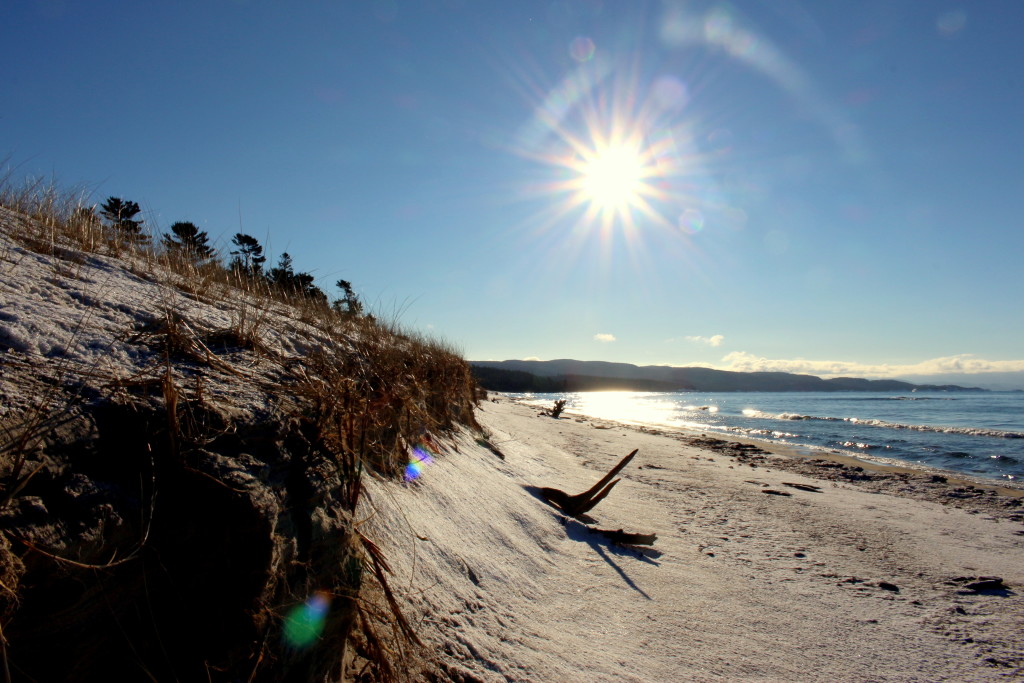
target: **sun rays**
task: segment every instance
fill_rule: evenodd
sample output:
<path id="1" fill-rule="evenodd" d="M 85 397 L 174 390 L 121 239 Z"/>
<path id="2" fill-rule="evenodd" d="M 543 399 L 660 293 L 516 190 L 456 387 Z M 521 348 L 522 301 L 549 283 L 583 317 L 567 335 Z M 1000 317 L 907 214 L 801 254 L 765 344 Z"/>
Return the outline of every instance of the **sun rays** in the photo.
<path id="1" fill-rule="evenodd" d="M 638 246 L 640 232 L 680 233 L 679 219 L 690 206 L 681 190 L 685 185 L 680 182 L 688 170 L 686 150 L 680 150 L 664 100 L 653 95 L 641 98 L 636 73 L 611 75 L 611 70 L 599 62 L 583 65 L 547 94 L 537 107 L 534 120 L 526 127 L 515 152 L 537 162 L 545 179 L 532 185 L 528 195 L 544 202 L 542 229 L 564 226 L 580 242 L 597 235 L 605 243 L 623 235 L 631 248 Z"/>

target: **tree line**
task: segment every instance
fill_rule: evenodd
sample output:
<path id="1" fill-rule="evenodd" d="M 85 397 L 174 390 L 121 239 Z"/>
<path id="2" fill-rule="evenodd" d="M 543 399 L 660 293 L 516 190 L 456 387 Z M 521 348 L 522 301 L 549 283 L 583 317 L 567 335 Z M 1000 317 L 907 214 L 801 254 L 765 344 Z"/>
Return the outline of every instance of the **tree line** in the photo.
<path id="1" fill-rule="evenodd" d="M 315 283 L 313 274 L 295 270 L 292 257 L 286 252 L 281 255 L 275 267 L 264 268 L 267 260 L 263 247 L 255 237 L 239 232 L 232 237 L 231 242 L 235 249 L 230 251 L 227 268 L 238 277 L 251 281 L 262 281 L 282 293 L 328 303 L 328 296 Z M 83 208 L 76 211 L 78 219 L 98 223 L 102 220 L 129 242 L 147 245 L 152 238 L 142 231 L 143 220 L 139 216 L 141 210 L 138 203 L 111 196 L 100 207 L 99 214 L 92 208 Z M 171 225 L 170 232 L 161 236 L 160 242 L 165 250 L 180 257 L 199 262 L 217 261 L 218 254 L 209 243 L 209 235 L 191 222 L 179 221 Z M 349 281 L 341 279 L 335 284 L 343 296 L 331 302 L 331 306 L 340 313 L 354 316 L 363 315 L 364 307 Z"/>

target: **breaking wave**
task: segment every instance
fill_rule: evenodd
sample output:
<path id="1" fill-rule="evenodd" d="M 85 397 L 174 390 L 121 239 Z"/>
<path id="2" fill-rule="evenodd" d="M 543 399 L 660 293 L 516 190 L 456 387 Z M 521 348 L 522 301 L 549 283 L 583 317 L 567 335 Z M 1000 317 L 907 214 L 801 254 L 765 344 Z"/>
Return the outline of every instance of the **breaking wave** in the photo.
<path id="1" fill-rule="evenodd" d="M 1007 431 L 972 427 L 957 427 L 905 424 L 875 419 L 866 419 L 851 417 L 844 418 L 838 417 L 806 415 L 797 413 L 788 413 L 772 414 L 757 410 L 747 409 L 742 411 L 744 416 L 754 418 L 799 421 L 845 422 L 855 424 L 888 429 L 951 434 L 958 434 L 1007 439 L 1024 439 L 1024 432 Z"/>

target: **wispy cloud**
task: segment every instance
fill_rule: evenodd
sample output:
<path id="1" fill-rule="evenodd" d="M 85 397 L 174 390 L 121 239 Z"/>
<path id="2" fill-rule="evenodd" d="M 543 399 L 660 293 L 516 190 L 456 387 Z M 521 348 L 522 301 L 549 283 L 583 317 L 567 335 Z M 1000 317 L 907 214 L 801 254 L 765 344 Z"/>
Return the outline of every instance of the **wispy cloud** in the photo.
<path id="1" fill-rule="evenodd" d="M 593 340 L 604 343 L 608 343 L 616 341 L 616 337 L 614 335 L 607 333 L 599 333 L 594 335 Z"/>
<path id="2" fill-rule="evenodd" d="M 1014 360 L 994 361 L 978 358 L 971 354 L 963 354 L 926 360 L 912 364 L 871 364 L 843 361 L 792 359 L 771 359 L 740 351 L 727 354 L 722 360 L 725 365 L 719 368 L 738 371 L 774 371 L 817 375 L 826 377 L 845 376 L 876 378 L 887 378 L 917 375 L 958 374 L 977 374 L 1001 372 L 1024 372 L 1024 360 Z"/>
<path id="3" fill-rule="evenodd" d="M 700 336 L 688 336 L 684 337 L 685 340 L 696 343 L 705 344 L 714 347 L 720 347 L 724 339 L 724 335 L 719 334 L 708 337 Z"/>
<path id="4" fill-rule="evenodd" d="M 769 39 L 768 35 L 758 30 L 737 12 L 724 6 L 717 6 L 702 15 L 690 11 L 680 3 L 671 3 L 661 25 L 661 41 L 669 47 L 681 47 L 696 44 L 719 49 L 737 61 L 765 75 L 799 101 L 818 122 L 829 131 L 839 146 L 852 161 L 863 161 L 866 157 L 866 147 L 859 131 L 840 109 L 821 94 L 804 69 Z"/>

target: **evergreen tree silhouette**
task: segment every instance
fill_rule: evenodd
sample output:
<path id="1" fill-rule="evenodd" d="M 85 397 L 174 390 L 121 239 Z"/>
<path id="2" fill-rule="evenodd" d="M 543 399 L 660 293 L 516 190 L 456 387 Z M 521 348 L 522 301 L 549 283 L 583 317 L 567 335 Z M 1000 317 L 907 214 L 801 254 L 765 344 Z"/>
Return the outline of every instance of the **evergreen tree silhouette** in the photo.
<path id="1" fill-rule="evenodd" d="M 295 285 L 295 274 L 293 269 L 291 256 L 286 252 L 281 255 L 276 267 L 270 269 L 268 273 L 268 280 L 277 287 L 287 291 L 294 289 Z"/>
<path id="2" fill-rule="evenodd" d="M 327 296 L 321 289 L 314 284 L 315 278 L 310 273 L 294 271 L 292 257 L 286 252 L 281 255 L 276 267 L 270 269 L 267 274 L 268 281 L 277 288 L 290 294 L 303 296 L 315 300 L 326 302 Z"/>
<path id="3" fill-rule="evenodd" d="M 143 221 L 135 218 L 140 212 L 140 207 L 136 202 L 124 200 L 120 198 L 111 196 L 101 206 L 101 215 L 109 221 L 110 226 L 118 230 L 131 241 L 140 242 L 145 242 L 149 240 L 149 236 L 143 234 L 141 228 Z"/>
<path id="4" fill-rule="evenodd" d="M 163 245 L 170 251 L 179 251 L 198 259 L 211 259 L 215 254 L 214 250 L 209 246 L 207 232 L 199 230 L 192 222 L 176 222 L 171 227 L 172 234 L 165 234 L 162 238 Z"/>
<path id="5" fill-rule="evenodd" d="M 336 300 L 332 305 L 336 311 L 353 316 L 361 315 L 363 311 L 363 305 L 354 291 L 350 282 L 342 279 L 337 281 L 336 286 L 341 289 L 344 295 L 342 299 Z"/>
<path id="6" fill-rule="evenodd" d="M 232 238 L 232 242 L 239 250 L 229 252 L 234 257 L 229 266 L 234 270 L 250 277 L 257 277 L 263 274 L 263 264 L 267 261 L 263 253 L 263 248 L 255 238 L 243 233 L 238 233 Z"/>
<path id="7" fill-rule="evenodd" d="M 297 291 L 307 298 L 325 303 L 327 300 L 327 295 L 318 287 L 314 283 L 314 275 L 304 272 L 295 273 L 293 281 Z"/>

